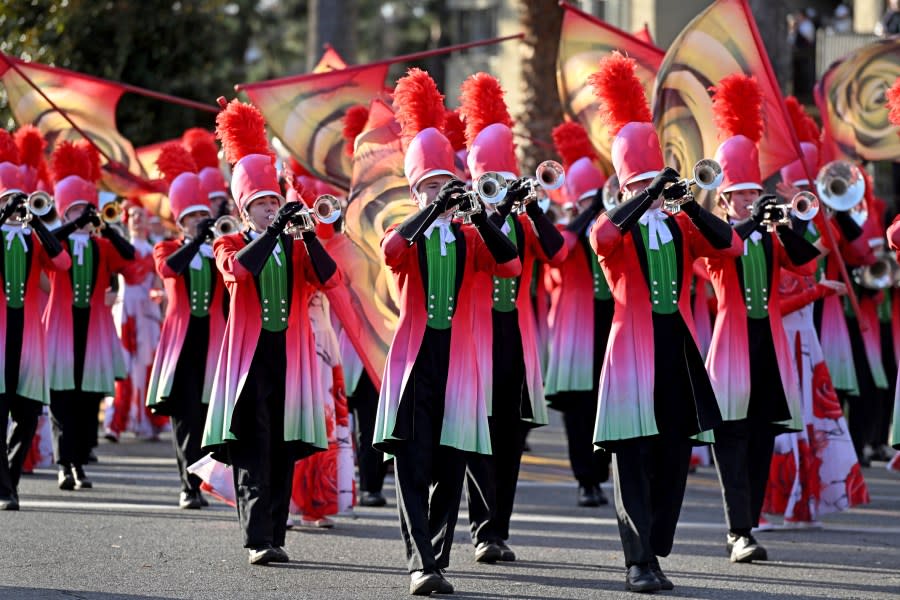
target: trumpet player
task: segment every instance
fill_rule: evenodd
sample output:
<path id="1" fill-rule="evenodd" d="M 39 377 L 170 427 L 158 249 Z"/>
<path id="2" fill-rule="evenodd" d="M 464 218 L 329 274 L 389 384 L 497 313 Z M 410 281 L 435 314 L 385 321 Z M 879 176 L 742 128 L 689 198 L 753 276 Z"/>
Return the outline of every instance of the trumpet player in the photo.
<path id="1" fill-rule="evenodd" d="M 562 231 L 568 252 L 564 262 L 550 271 L 556 287 L 551 296 L 551 305 L 549 314 L 550 336 L 545 390 L 550 407 L 562 412 L 571 469 L 578 484 L 577 505 L 591 507 L 609 504 L 599 484 L 609 480 L 611 455 L 608 451 L 594 448 L 592 435 L 597 408 L 600 373 L 612 322 L 614 306 L 612 295 L 595 253 L 588 242 L 590 228 L 604 208 L 604 190 L 606 178 L 594 163 L 595 153 L 583 127 L 576 123 L 567 123 L 554 128 L 553 137 L 557 150 L 567 167 L 565 181 L 566 196 L 579 213 Z"/>
<path id="2" fill-rule="evenodd" d="M 336 266 L 311 229 L 294 238 L 284 233 L 305 212 L 302 203 L 284 201 L 266 134 L 264 117 L 254 106 L 221 98 L 216 130 L 228 160 L 234 164 L 231 188 L 244 223 L 244 231 L 219 237 L 213 244 L 213 254 L 229 295 L 229 307 L 222 347 L 217 362 L 201 447 L 232 466 L 239 521 L 249 562 L 255 566 L 290 560 L 284 548 L 294 461 L 327 447 L 323 395 L 307 309 L 312 289 L 334 286 L 341 278 Z"/>
<path id="3" fill-rule="evenodd" d="M 490 300 L 479 280 L 482 276 L 517 277 L 522 271 L 515 245 L 490 221 L 483 210 L 471 214 L 472 227 L 451 220 L 459 202 L 471 203 L 462 182 L 454 178 L 454 151 L 440 130 L 445 120 L 443 98 L 429 74 L 413 68 L 395 87 L 394 106 L 405 148 L 405 173 L 419 210 L 387 232 L 382 241 L 382 253 L 399 289 L 400 315 L 384 370 L 375 427 L 374 447 L 395 457 L 395 473 L 401 530 L 406 552 L 411 594 L 452 593 L 453 587 L 441 573 L 448 567 L 464 477 L 466 453 L 490 454 L 492 449 L 485 392 L 491 385 L 491 371 L 479 364 L 477 329 L 491 326 L 475 322 Z"/>
<path id="4" fill-rule="evenodd" d="M 98 196 L 96 182 L 99 177 L 99 160 L 93 147 L 81 148 L 67 142 L 60 142 L 50 160 L 55 182 L 55 205 L 64 222 L 54 233 L 70 251 L 72 258 L 71 270 L 50 272 L 50 296 L 44 315 L 51 401 L 50 408 L 58 473 L 58 485 L 61 491 L 93 487 L 83 468 L 97 439 L 99 406 L 103 397 L 115 395 L 115 380 L 126 377 L 126 366 L 109 307 L 105 298 L 112 275 L 122 274 L 128 284 L 135 284 L 145 276 L 140 264 L 134 262 L 134 248 L 114 228 L 102 227 L 99 235 L 94 235 L 95 228 L 103 225 L 96 211 Z"/>
<path id="5" fill-rule="evenodd" d="M 537 179 L 519 178 L 509 115 L 499 82 L 487 73 L 476 73 L 462 83 L 460 99 L 460 112 L 466 122 L 467 164 L 472 181 L 479 181 L 488 173 L 495 172 L 511 183 L 490 219 L 517 248 L 523 271 L 515 277 L 481 277 L 492 290 L 490 311 L 476 320 L 483 353 L 478 366 L 491 374 L 492 383 L 489 389 L 488 416 L 492 454 L 467 454 L 466 484 L 470 527 L 477 562 L 515 561 L 515 553 L 507 544 L 521 458 L 528 429 L 548 423 L 530 292 L 535 259 L 557 267 L 566 256 L 566 249 L 561 235 L 545 215 L 536 201 Z M 562 185 L 562 170 L 556 180 L 543 183 L 551 187 Z M 517 205 L 525 208 L 519 215 L 512 212 Z"/>
<path id="6" fill-rule="evenodd" d="M 224 281 L 215 264 L 211 244 L 215 220 L 211 218 L 209 200 L 204 192 L 192 157 L 182 145 L 174 142 L 163 146 L 156 163 L 169 185 L 168 194 L 172 215 L 182 234 L 181 239 L 160 241 L 153 248 L 154 268 L 163 281 L 167 298 L 166 311 L 147 389 L 146 405 L 157 415 L 168 415 L 171 419 L 174 448 L 181 484 L 178 506 L 184 509 L 197 509 L 208 505 L 201 492 L 199 479 L 186 468 L 202 458 L 201 442 L 218 355 L 224 334 L 227 303 Z"/>
<path id="7" fill-rule="evenodd" d="M 0 422 L 5 426 L 11 418 L 11 426 L 0 433 L 0 510 L 19 510 L 18 484 L 24 461 L 30 450 L 40 414 L 50 400 L 46 382 L 46 354 L 40 312 L 40 279 L 43 272 L 64 271 L 70 267 L 70 257 L 59 242 L 46 228 L 39 218 L 26 217 L 28 198 L 24 191 L 28 186 L 22 177 L 16 145 L 7 130 L 0 130 L 0 255 L 0 332 L 3 342 L 3 350 L 0 354 Z"/>
<path id="8" fill-rule="evenodd" d="M 673 169 L 664 167 L 662 152 L 641 83 L 634 72 L 635 61 L 616 52 L 601 60 L 599 71 L 589 78 L 614 134 L 611 157 L 622 189 L 622 203 L 598 217 L 589 237 L 610 286 L 616 308 L 600 378 L 594 444 L 612 451 L 617 516 L 627 571 L 625 585 L 628 591 L 647 592 L 673 589 L 674 585 L 663 572 L 658 558 L 670 554 L 686 484 L 693 436 L 710 430 L 721 422 L 718 406 L 697 345 L 690 302 L 689 285 L 695 258 L 737 256 L 743 245 L 731 227 L 685 196 L 688 186 Z M 674 215 L 662 210 L 663 199 L 681 203 L 681 210 Z"/>
<path id="9" fill-rule="evenodd" d="M 742 239 L 743 253 L 737 257 L 725 256 L 707 257 L 704 261 L 719 303 L 706 365 L 723 420 L 714 430 L 713 455 L 721 484 L 728 532 L 725 546 L 733 563 L 767 560 L 767 552 L 755 539 L 750 530 L 758 526 L 776 434 L 781 431 L 796 431 L 802 428 L 799 385 L 781 318 L 779 291 L 781 268 L 812 276 L 819 251 L 788 225 L 775 225 L 784 217 L 774 195 L 763 195 L 757 145 L 764 131 L 761 111 L 762 95 L 756 80 L 741 73 L 723 78 L 713 95 L 713 109 L 717 124 L 727 139 L 717 148 L 716 157 L 724 172 L 717 203 Z M 756 119 L 730 119 L 733 114 L 756 115 Z M 774 236 L 766 227 L 774 228 Z"/>

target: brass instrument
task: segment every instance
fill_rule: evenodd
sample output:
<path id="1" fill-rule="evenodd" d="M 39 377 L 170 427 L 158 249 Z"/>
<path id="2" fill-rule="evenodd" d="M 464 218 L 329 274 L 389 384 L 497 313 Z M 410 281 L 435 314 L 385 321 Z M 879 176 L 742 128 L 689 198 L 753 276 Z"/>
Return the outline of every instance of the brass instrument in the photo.
<path id="1" fill-rule="evenodd" d="M 620 188 L 617 175 L 613 174 L 606 181 L 602 189 L 602 199 L 604 207 L 607 212 L 619 205 L 620 201 Z"/>
<path id="2" fill-rule="evenodd" d="M 215 238 L 236 233 L 240 230 L 241 226 L 239 221 L 235 218 L 229 215 L 225 215 L 217 218 L 212 228 L 212 233 Z"/>
<path id="3" fill-rule="evenodd" d="M 339 200 L 335 196 L 328 194 L 324 194 L 317 197 L 311 209 L 305 207 L 292 218 L 292 224 L 289 228 L 289 232 L 296 238 L 300 238 L 303 232 L 315 230 L 317 223 L 328 224 L 336 222 L 341 217 L 341 209 Z"/>
<path id="4" fill-rule="evenodd" d="M 851 162 L 837 160 L 824 165 L 818 172 L 815 183 L 819 198 L 823 204 L 835 211 L 848 211 L 864 200 L 866 181 L 861 169 Z"/>
<path id="5" fill-rule="evenodd" d="M 864 288 L 875 290 L 887 289 L 896 285 L 900 279 L 900 267 L 893 256 L 885 253 L 878 257 L 875 263 L 857 268 L 853 270 L 853 278 L 856 283 Z"/>
<path id="6" fill-rule="evenodd" d="M 42 217 L 48 214 L 53 210 L 54 204 L 53 198 L 48 193 L 41 191 L 35 191 L 28 196 L 27 204 L 29 216 L 30 215 Z"/>
<path id="7" fill-rule="evenodd" d="M 546 160 L 539 164 L 536 170 L 534 178 L 529 178 L 528 183 L 530 188 L 528 193 L 525 198 L 521 203 L 522 206 L 539 199 L 539 190 L 550 191 L 558 189 L 564 185 L 565 181 L 565 172 L 563 166 L 558 162 L 551 160 Z"/>
<path id="8" fill-rule="evenodd" d="M 482 212 L 482 204 L 498 204 L 506 195 L 509 185 L 506 179 L 500 174 L 496 172 L 485 172 L 474 182 L 472 190 L 463 194 L 454 216 L 469 222 L 472 215 Z"/>
<path id="9" fill-rule="evenodd" d="M 791 217 L 804 221 L 811 221 L 818 213 L 820 206 L 818 198 L 812 192 L 802 191 L 795 194 L 790 203 L 784 203 L 776 204 L 770 208 L 775 212 L 769 212 L 764 216 L 763 223 L 773 228 L 777 225 L 789 225 L 791 222 Z"/>
<path id="10" fill-rule="evenodd" d="M 724 176 L 721 165 L 716 161 L 712 159 L 701 159 L 695 165 L 692 173 L 693 177 L 689 179 L 684 179 L 679 183 L 683 182 L 687 188 L 687 192 L 682 198 L 674 199 L 664 199 L 663 209 L 672 214 L 680 212 L 682 204 L 694 200 L 694 196 L 691 190 L 692 185 L 696 185 L 700 188 L 706 190 L 715 190 L 721 183 Z"/>
<path id="11" fill-rule="evenodd" d="M 122 221 L 123 214 L 123 210 L 119 202 L 115 201 L 111 201 L 106 203 L 100 210 L 99 216 L 103 222 L 108 225 L 119 223 Z"/>

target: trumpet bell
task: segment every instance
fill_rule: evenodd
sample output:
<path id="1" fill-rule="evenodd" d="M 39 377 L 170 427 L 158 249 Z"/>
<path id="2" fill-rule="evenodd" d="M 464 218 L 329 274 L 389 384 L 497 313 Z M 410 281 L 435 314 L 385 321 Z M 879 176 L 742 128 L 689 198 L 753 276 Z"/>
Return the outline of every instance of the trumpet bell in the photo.
<path id="1" fill-rule="evenodd" d="M 540 186 L 545 190 L 556 190 L 563 186 L 565 182 L 565 172 L 563 167 L 559 162 L 551 160 L 546 160 L 539 164 L 536 170 L 536 179 Z"/>
<path id="2" fill-rule="evenodd" d="M 810 221 L 818 214 L 819 208 L 819 200 L 813 193 L 806 191 L 798 192 L 792 199 L 791 206 L 791 214 L 797 219 L 805 221 Z"/>
<path id="3" fill-rule="evenodd" d="M 477 179 L 474 185 L 474 190 L 482 201 L 488 204 L 496 204 L 502 201 L 506 195 L 508 188 L 508 182 L 500 173 L 494 172 L 486 172 Z"/>
<path id="4" fill-rule="evenodd" d="M 51 196 L 45 192 L 41 191 L 35 191 L 28 196 L 28 209 L 34 216 L 42 217 L 50 213 L 53 208 L 53 200 Z"/>
<path id="5" fill-rule="evenodd" d="M 313 211 L 317 220 L 321 223 L 326 224 L 331 224 L 337 221 L 341 216 L 341 209 L 339 200 L 335 196 L 328 194 L 324 194 L 317 197 L 313 205 Z"/>
<path id="6" fill-rule="evenodd" d="M 854 279 L 856 283 L 865 288 L 876 290 L 885 289 L 893 286 L 896 280 L 897 276 L 895 267 L 888 258 L 884 257 L 877 260 L 873 264 L 858 268 L 854 270 Z"/>
<path id="7" fill-rule="evenodd" d="M 240 224 L 238 220 L 231 216 L 225 215 L 217 219 L 213 227 L 213 235 L 217 238 L 226 235 L 230 235 L 238 232 L 240 228 Z"/>
<path id="8" fill-rule="evenodd" d="M 122 219 L 122 209 L 118 202 L 109 202 L 103 206 L 100 212 L 100 216 L 102 221 L 108 224 L 120 223 Z"/>
<path id="9" fill-rule="evenodd" d="M 696 163 L 693 169 L 693 175 L 694 183 L 703 190 L 714 190 L 719 187 L 724 177 L 724 174 L 721 165 L 713 159 L 702 159 Z"/>
<path id="10" fill-rule="evenodd" d="M 618 178 L 616 175 L 612 175 L 606 181 L 602 189 L 602 199 L 605 210 L 609 211 L 616 207 L 619 203 L 620 188 Z"/>
<path id="11" fill-rule="evenodd" d="M 866 182 L 861 169 L 851 162 L 837 160 L 827 164 L 818 172 L 815 183 L 819 198 L 826 206 L 836 211 L 847 211 L 859 204 L 864 198 Z"/>

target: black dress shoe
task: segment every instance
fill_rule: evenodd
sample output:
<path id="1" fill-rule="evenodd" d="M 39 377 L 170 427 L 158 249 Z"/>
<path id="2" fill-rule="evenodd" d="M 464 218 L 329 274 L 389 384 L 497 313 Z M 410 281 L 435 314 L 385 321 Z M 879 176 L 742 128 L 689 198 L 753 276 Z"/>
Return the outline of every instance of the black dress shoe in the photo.
<path id="1" fill-rule="evenodd" d="M 600 505 L 600 502 L 597 496 L 595 487 L 591 486 L 579 486 L 578 491 L 578 498 L 577 505 L 581 507 L 596 507 Z"/>
<path id="2" fill-rule="evenodd" d="M 75 489 L 89 489 L 93 487 L 92 482 L 86 475 L 82 466 L 78 465 L 72 466 L 72 473 L 75 483 Z"/>
<path id="3" fill-rule="evenodd" d="M 498 544 L 490 541 L 486 541 L 478 544 L 475 551 L 475 558 L 476 562 L 485 563 L 494 563 L 502 559 L 502 550 Z"/>
<path id="4" fill-rule="evenodd" d="M 595 496 L 596 496 L 599 506 L 605 506 L 609 504 L 609 501 L 602 490 L 602 489 L 599 485 L 594 487 Z"/>
<path id="5" fill-rule="evenodd" d="M 88 458 L 88 463 L 96 463 L 98 462 L 98 458 L 94 451 L 92 449 L 89 453 Z"/>
<path id="6" fill-rule="evenodd" d="M 763 561 L 767 560 L 767 552 L 764 547 L 760 546 L 752 535 L 743 536 L 729 533 L 727 537 L 726 546 L 730 548 L 729 553 L 731 562 L 742 563 L 747 563 L 755 561 Z"/>
<path id="7" fill-rule="evenodd" d="M 75 489 L 75 481 L 70 468 L 68 465 L 60 465 L 58 473 L 58 486 L 60 490 L 70 491 Z"/>
<path id="8" fill-rule="evenodd" d="M 265 565 L 271 562 L 277 562 L 279 557 L 277 552 L 272 546 L 263 546 L 261 547 L 248 549 L 249 555 L 248 562 L 253 565 Z"/>
<path id="9" fill-rule="evenodd" d="M 189 491 L 181 491 L 179 498 L 179 508 L 184 509 L 198 509 L 202 506 L 197 492 Z"/>
<path id="10" fill-rule="evenodd" d="M 286 551 L 283 547 L 273 547 L 273 551 L 275 552 L 275 558 L 273 558 L 271 562 L 286 563 L 290 562 L 289 556 Z"/>
<path id="11" fill-rule="evenodd" d="M 661 590 L 669 591 L 674 589 L 674 585 L 670 579 L 665 575 L 660 566 L 658 558 L 654 557 L 649 564 L 650 568 L 661 584 Z"/>
<path id="12" fill-rule="evenodd" d="M 501 556 L 499 560 L 505 562 L 514 562 L 516 559 L 516 555 L 514 551 L 507 545 L 505 541 L 499 540 L 497 544 L 501 550 Z"/>
<path id="13" fill-rule="evenodd" d="M 437 574 L 441 579 L 441 584 L 438 588 L 434 593 L 437 594 L 453 594 L 455 590 L 453 585 L 447 580 L 443 572 L 443 570 L 439 570 Z"/>
<path id="14" fill-rule="evenodd" d="M 375 492 L 363 491 L 360 497 L 359 504 L 360 506 L 375 507 L 382 507 L 386 505 L 387 501 L 381 492 Z"/>
<path id="15" fill-rule="evenodd" d="M 416 571 L 410 574 L 410 582 L 409 593 L 412 595 L 427 596 L 441 588 L 445 581 L 439 574 L 432 572 Z"/>
<path id="16" fill-rule="evenodd" d="M 19 503 L 17 498 L 11 497 L 9 498 L 0 498 L 0 511 L 19 511 Z"/>
<path id="17" fill-rule="evenodd" d="M 204 508 L 209 506 L 209 503 L 199 490 L 198 489 L 195 493 L 200 502 L 200 506 Z"/>
<path id="18" fill-rule="evenodd" d="M 661 583 L 651 569 L 648 564 L 637 564 L 629 567 L 627 571 L 625 587 L 626 591 L 642 593 L 650 593 L 658 591 L 662 589 Z"/>

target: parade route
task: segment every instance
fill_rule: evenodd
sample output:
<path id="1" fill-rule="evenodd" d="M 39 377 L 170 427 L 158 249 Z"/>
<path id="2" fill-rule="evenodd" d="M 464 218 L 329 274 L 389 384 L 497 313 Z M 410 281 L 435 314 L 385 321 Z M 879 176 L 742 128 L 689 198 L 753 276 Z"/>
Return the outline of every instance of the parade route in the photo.
<path id="1" fill-rule="evenodd" d="M 190 511 L 177 509 L 177 475 L 167 435 L 161 442 L 140 442 L 129 436 L 117 445 L 100 442 L 100 462 L 89 469 L 96 488 L 78 492 L 57 491 L 55 470 L 43 469 L 21 481 L 22 511 L 0 514 L 0 542 L 4 550 L 0 564 L 0 600 L 132 600 L 261 598 L 378 600 L 406 597 L 408 585 L 398 528 L 392 477 L 387 477 L 388 508 L 356 508 L 353 516 L 340 516 L 332 531 L 295 528 L 288 533 L 287 548 L 293 562 L 282 566 L 252 567 L 247 564 L 233 508 L 214 501 L 208 510 Z M 763 532 L 756 535 L 773 559 L 763 564 L 735 565 L 726 560 L 721 498 L 714 469 L 702 466 L 690 479 L 673 555 L 661 563 L 677 587 L 663 596 L 686 598 L 897 598 L 900 587 L 900 478 L 877 463 L 864 471 L 872 500 L 870 505 L 824 518 L 824 530 Z M 455 598 L 575 599 L 636 597 L 623 591 L 624 565 L 612 507 L 575 508 L 575 486 L 569 479 L 562 428 L 557 424 L 533 432 L 523 470 L 510 543 L 520 556 L 517 563 L 490 566 L 474 563 L 463 502 L 448 578 L 456 586 Z"/>

